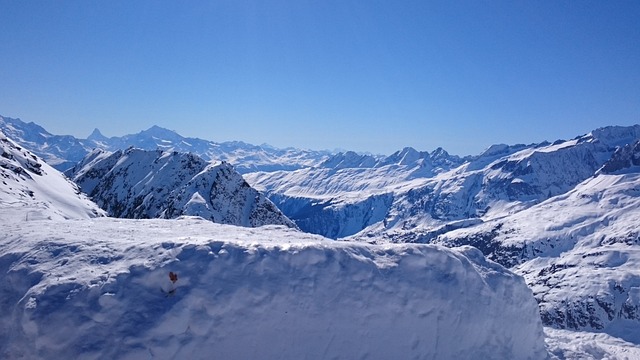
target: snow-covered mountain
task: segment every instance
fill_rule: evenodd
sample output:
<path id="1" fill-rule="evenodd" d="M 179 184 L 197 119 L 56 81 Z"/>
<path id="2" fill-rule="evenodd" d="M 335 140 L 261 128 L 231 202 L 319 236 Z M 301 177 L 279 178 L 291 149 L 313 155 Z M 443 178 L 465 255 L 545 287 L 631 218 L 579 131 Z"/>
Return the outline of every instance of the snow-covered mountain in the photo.
<path id="1" fill-rule="evenodd" d="M 132 148 L 111 153 L 100 150 L 93 151 L 75 167 L 68 171 L 68 175 L 99 205 L 114 217 L 139 219 L 148 218 L 176 218 L 182 216 L 198 216 L 217 223 L 253 227 L 271 224 L 295 227 L 293 223 L 266 197 L 249 186 L 239 173 L 227 162 L 208 162 L 195 155 L 161 150 L 149 151 Z"/>
<path id="2" fill-rule="evenodd" d="M 348 161 L 332 161 L 333 168 L 311 168 L 294 171 L 264 172 L 245 174 L 247 181 L 261 191 L 265 191 L 284 213 L 306 231 L 334 238 L 351 236 L 363 241 L 429 242 L 438 235 L 460 227 L 465 227 L 520 211 L 554 196 L 563 194 L 594 174 L 612 155 L 617 147 L 640 139 L 640 126 L 603 128 L 568 141 L 527 145 L 494 145 L 478 156 L 462 158 L 449 156 L 440 149 L 426 156 L 412 149 L 406 149 L 384 159 L 367 160 L 351 155 Z M 361 166 L 366 162 L 373 165 L 369 167 Z M 356 164 L 349 168 L 342 164 Z"/>
<path id="3" fill-rule="evenodd" d="M 640 324 L 640 231 L 638 227 L 640 215 L 640 141 L 619 148 L 611 158 L 597 173 L 566 193 L 551 198 L 526 210 L 470 228 L 453 231 L 439 237 L 435 242 L 449 246 L 468 244 L 478 247 L 490 258 L 512 269 L 525 277 L 540 304 L 543 321 L 548 325 L 560 328 L 581 329 L 604 331 L 638 343 Z"/>
<path id="4" fill-rule="evenodd" d="M 43 218 L 54 219 L 79 219 L 106 215 L 104 211 L 82 194 L 76 185 L 33 153 L 17 144 L 0 131 L 0 212 L 3 218 L 7 217 L 11 214 L 23 221 Z"/>
<path id="5" fill-rule="evenodd" d="M 27 123 L 17 119 L 0 116 L 0 129 L 19 144 L 28 148 L 41 157 L 51 165 L 62 171 L 68 170 L 95 148 L 110 151 L 124 150 L 132 146 L 146 150 L 161 150 L 194 153 L 206 160 L 225 161 L 230 163 L 241 173 L 256 171 L 292 170 L 319 164 L 329 157 L 329 152 L 325 151 L 300 150 L 292 148 L 280 149 L 265 145 L 258 146 L 236 141 L 218 143 L 197 138 L 186 138 L 173 131 L 156 126 L 135 134 L 109 138 L 101 134 L 96 128 L 87 139 L 80 139 L 66 135 L 62 136 L 51 134 L 41 127 L 33 122 Z"/>
<path id="6" fill-rule="evenodd" d="M 455 249 L 419 244 L 378 245 L 338 242 L 283 227 L 242 228 L 193 219 L 171 220 L 136 220 L 105 218 L 80 221 L 34 221 L 21 224 L 0 219 L 0 250 L 0 295 L 0 358 L 9 359 L 317 359 L 547 359 L 543 332 L 536 302 L 521 277 L 484 258 L 479 251 L 470 247 Z"/>

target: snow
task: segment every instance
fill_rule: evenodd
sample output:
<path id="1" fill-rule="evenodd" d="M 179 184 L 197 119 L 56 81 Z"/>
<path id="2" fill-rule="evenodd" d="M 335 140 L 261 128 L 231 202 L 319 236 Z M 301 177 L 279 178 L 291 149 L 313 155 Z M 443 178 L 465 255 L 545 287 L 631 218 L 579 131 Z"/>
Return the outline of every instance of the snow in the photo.
<path id="1" fill-rule="evenodd" d="M 499 220 L 487 222 L 470 228 L 454 230 L 438 238 L 436 242 L 450 245 L 471 244 L 464 239 L 485 239 L 476 246 L 486 248 L 485 255 L 505 265 L 512 266 L 512 270 L 525 278 L 539 303 L 544 325 L 564 328 L 603 332 L 640 345 L 640 239 L 638 235 L 638 220 L 640 216 L 640 173 L 635 173 L 609 174 L 602 173 L 586 180 L 567 193 L 549 199 L 535 206 Z"/>
<path id="2" fill-rule="evenodd" d="M 111 216 L 127 218 L 174 218 L 184 215 L 199 216 L 215 222 L 251 227 L 272 224 L 296 226 L 281 213 L 271 201 L 247 184 L 240 174 L 230 165 L 224 162 L 208 162 L 193 154 L 187 154 L 165 151 L 148 151 L 132 148 L 122 151 L 107 153 L 99 150 L 91 153 L 80 163 L 67 172 L 83 191 L 90 195 L 95 202 L 108 211 Z"/>
<path id="3" fill-rule="evenodd" d="M 0 313 L 0 358 L 146 359 L 277 359 L 448 359 L 542 359 L 547 358 L 537 304 L 521 278 L 487 260 L 473 247 L 448 249 L 432 245 L 370 245 L 333 241 L 280 226 L 247 228 L 216 224 L 195 218 L 139 220 L 105 218 L 58 221 L 24 221 L 13 217 L 1 218 L 0 270 L 5 275 L 0 287 L 2 309 L 12 309 Z M 178 275 L 176 283 L 169 281 L 169 271 Z"/>
<path id="4" fill-rule="evenodd" d="M 56 219 L 79 218 L 86 218 L 105 215 L 104 211 L 79 192 L 78 187 L 41 159 L 29 151 L 19 146 L 0 131 L 0 213 L 4 218 L 10 213 L 19 215 L 20 219 L 49 218 Z"/>
<path id="5" fill-rule="evenodd" d="M 563 330 L 546 327 L 544 329 L 546 338 L 547 348 L 550 354 L 552 360 L 631 360 L 640 359 L 640 346 L 606 334 L 580 331 L 573 331 Z"/>

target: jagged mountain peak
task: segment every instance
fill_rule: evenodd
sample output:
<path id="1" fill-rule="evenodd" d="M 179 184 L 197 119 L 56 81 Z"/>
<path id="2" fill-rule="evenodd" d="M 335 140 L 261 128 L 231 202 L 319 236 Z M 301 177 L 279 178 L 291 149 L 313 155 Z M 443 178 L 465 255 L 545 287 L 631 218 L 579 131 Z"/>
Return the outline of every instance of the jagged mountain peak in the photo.
<path id="1" fill-rule="evenodd" d="M 99 142 L 106 141 L 109 139 L 107 137 L 102 134 L 98 128 L 95 128 L 91 134 L 87 137 L 87 141 L 88 140 Z"/>
<path id="2" fill-rule="evenodd" d="M 275 205 L 264 196 L 248 185 L 239 173 L 226 161 L 208 162 L 194 154 L 160 150 L 150 151 L 131 147 L 114 153 L 94 152 L 82 161 L 83 166 L 75 167 L 70 174 L 79 186 L 112 216 L 126 218 L 176 218 L 182 216 L 198 216 L 214 222 L 241 226 L 254 227 L 270 224 L 296 227 L 293 223 L 280 212 Z"/>
<path id="3" fill-rule="evenodd" d="M 438 158 L 449 157 L 451 156 L 446 150 L 441 147 L 438 147 L 430 153 L 430 156 L 433 158 Z"/>

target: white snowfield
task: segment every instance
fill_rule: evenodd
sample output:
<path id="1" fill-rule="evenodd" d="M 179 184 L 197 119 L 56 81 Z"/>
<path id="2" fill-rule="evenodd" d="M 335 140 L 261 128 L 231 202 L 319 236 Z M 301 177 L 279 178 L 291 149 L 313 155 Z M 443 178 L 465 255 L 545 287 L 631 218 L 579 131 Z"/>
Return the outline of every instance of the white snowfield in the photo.
<path id="1" fill-rule="evenodd" d="M 30 221 L 4 215 L 0 221 L 0 271 L 4 278 L 0 285 L 0 359 L 421 359 L 548 359 L 537 304 L 522 278 L 483 257 L 479 251 L 470 247 L 450 249 L 433 245 L 400 244 L 372 245 L 334 241 L 282 227 L 242 228 L 190 218 L 175 220 L 131 220 L 107 218 L 57 221 L 42 220 Z M 177 276 L 175 283 L 170 280 L 170 272 Z"/>
<path id="2" fill-rule="evenodd" d="M 8 138 L 0 130 L 0 217 L 7 217 L 9 213 L 24 220 L 42 218 L 55 219 L 88 218 L 107 215 L 98 206 L 81 193 L 76 184 L 70 181 L 66 177 L 28 150 L 18 145 L 12 140 Z"/>

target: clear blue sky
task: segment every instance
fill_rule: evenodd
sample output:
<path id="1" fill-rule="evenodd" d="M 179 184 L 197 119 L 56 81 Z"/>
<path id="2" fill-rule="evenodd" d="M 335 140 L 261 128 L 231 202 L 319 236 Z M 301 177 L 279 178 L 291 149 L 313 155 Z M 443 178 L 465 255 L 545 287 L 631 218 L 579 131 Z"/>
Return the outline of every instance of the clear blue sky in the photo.
<path id="1" fill-rule="evenodd" d="M 30 1 L 0 0 L 0 114 L 38 123 L 51 132 L 86 137 L 97 126 L 107 137 L 136 133 L 155 124 L 189 136 L 219 141 L 240 140 L 252 143 L 320 149 L 338 148 L 387 154 L 406 146 L 428 151 L 440 146 L 457 155 L 476 154 L 493 143 L 527 143 L 574 137 L 601 126 L 640 124 L 640 0 L 502 1 L 377 1 L 373 0 L 205 1 Z"/>

